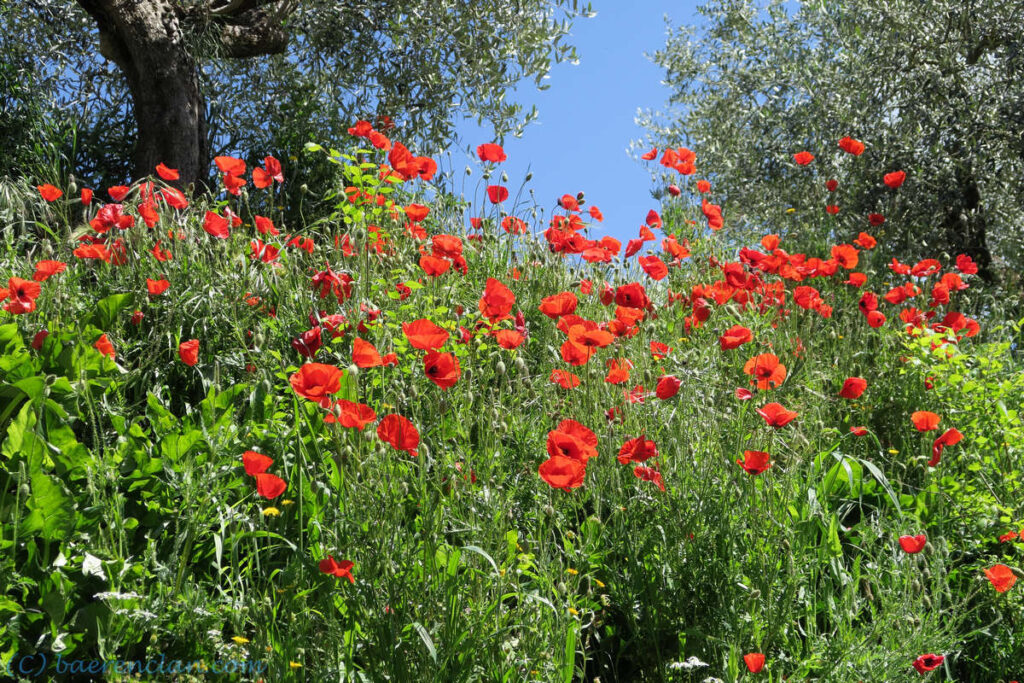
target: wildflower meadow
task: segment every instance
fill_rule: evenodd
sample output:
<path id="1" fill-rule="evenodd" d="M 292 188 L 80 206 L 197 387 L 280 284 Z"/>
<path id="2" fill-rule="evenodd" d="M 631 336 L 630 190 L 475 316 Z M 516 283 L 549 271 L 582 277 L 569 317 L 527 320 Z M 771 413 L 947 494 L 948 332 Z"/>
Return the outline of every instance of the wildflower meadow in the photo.
<path id="1" fill-rule="evenodd" d="M 211 186 L 180 187 L 177 170 L 162 164 L 125 186 L 86 188 L 65 176 L 8 182 L 0 199 L 18 218 L 3 229 L 0 304 L 0 663 L 11 680 L 160 680 L 144 663 L 179 661 L 174 680 L 205 680 L 216 662 L 235 662 L 232 679 L 318 681 L 1007 681 L 1024 678 L 1022 443 L 1021 323 L 979 280 L 972 257 L 950 252 L 911 262 L 879 255 L 896 226 L 884 213 L 843 213 L 844 174 L 871 156 L 871 144 L 837 132 L 827 148 L 795 149 L 779 160 L 801 179 L 802 199 L 756 236 L 743 229 L 701 169 L 701 149 L 656 147 L 641 160 L 669 179 L 627 243 L 602 235 L 602 201 L 572 188 L 545 207 L 528 203 L 520 181 L 503 176 L 504 147 L 483 141 L 465 174 L 409 149 L 383 122 L 357 121 L 329 145 L 309 143 L 289 156 L 218 157 Z M 891 168 L 871 181 L 893 202 L 912 203 L 913 168 Z M 333 169 L 314 180 L 297 175 L 310 158 Z"/>

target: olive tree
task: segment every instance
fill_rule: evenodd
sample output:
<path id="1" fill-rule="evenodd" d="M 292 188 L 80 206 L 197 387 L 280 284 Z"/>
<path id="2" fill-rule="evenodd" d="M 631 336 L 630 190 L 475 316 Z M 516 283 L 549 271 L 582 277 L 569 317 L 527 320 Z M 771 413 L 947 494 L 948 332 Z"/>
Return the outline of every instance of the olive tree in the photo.
<path id="1" fill-rule="evenodd" d="M 134 174 L 149 173 L 160 161 L 180 171 L 182 184 L 205 179 L 214 153 L 244 149 L 276 149 L 317 136 L 337 135 L 357 117 L 390 116 L 407 138 L 436 149 L 453 138 L 455 111 L 492 123 L 498 135 L 519 129 L 532 115 L 505 99 L 507 89 L 531 76 L 539 85 L 554 60 L 575 59 L 574 47 L 564 43 L 573 19 L 592 12 L 576 0 L 79 0 L 75 4 L 53 0 L 14 0 L 4 4 L 5 39 L 17 53 L 32 52 L 33 64 L 17 66 L 24 82 L 52 84 L 33 90 L 40 99 L 57 92 L 50 111 L 71 113 L 81 123 L 81 111 L 93 112 L 89 130 L 99 128 L 96 112 L 115 117 L 107 135 L 134 141 Z"/>
<path id="2" fill-rule="evenodd" d="M 966 253 L 976 260 L 987 279 L 1021 270 L 1024 203 L 1024 127 L 1024 4 L 1016 0 L 862 0 L 785 2 L 781 0 L 712 0 L 701 7 L 703 26 L 672 29 L 666 46 L 652 57 L 665 69 L 672 94 L 668 110 L 643 119 L 656 142 L 685 141 L 699 151 L 699 173 L 711 176 L 733 224 L 784 230 L 797 223 L 783 212 L 796 205 L 808 209 L 808 192 L 819 192 L 821 213 L 827 200 L 842 207 L 834 222 L 814 221 L 813 226 L 833 225 L 843 234 L 867 227 L 864 218 L 869 212 L 884 213 L 888 222 L 878 230 L 886 248 L 905 254 Z M 855 159 L 838 151 L 837 140 L 846 135 L 866 142 L 867 152 Z M 909 177 L 899 193 L 890 192 L 880 181 L 884 173 L 903 169 Z M 806 149 L 817 155 L 812 172 L 794 165 L 790 154 Z M 844 181 L 833 196 L 822 189 L 823 180 L 835 176 Z"/>

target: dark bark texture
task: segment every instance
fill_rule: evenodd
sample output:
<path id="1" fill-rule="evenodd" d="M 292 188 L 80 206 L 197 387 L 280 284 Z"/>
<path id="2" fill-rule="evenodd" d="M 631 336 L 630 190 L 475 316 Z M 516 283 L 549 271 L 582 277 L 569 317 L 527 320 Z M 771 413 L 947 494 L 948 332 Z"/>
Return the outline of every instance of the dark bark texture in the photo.
<path id="1" fill-rule="evenodd" d="M 181 172 L 179 185 L 186 186 L 204 181 L 208 176 L 210 161 L 210 144 L 207 133 L 206 108 L 200 85 L 197 59 L 190 50 L 190 34 L 211 29 L 218 31 L 223 56 L 243 58 L 280 52 L 288 45 L 282 19 L 295 8 L 290 3 L 261 0 L 215 0 L 207 6 L 187 5 L 171 0 L 78 0 L 79 4 L 96 20 L 99 31 L 101 54 L 118 66 L 126 78 L 132 99 L 137 126 L 135 150 L 135 173 L 137 178 L 152 174 L 156 165 L 162 163 Z"/>

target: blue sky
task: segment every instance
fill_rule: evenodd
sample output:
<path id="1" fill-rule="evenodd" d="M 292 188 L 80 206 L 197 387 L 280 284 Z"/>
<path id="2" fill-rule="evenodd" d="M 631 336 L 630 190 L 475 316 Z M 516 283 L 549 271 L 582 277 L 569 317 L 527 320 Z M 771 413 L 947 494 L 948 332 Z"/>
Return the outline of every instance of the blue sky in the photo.
<path id="1" fill-rule="evenodd" d="M 673 26 L 698 23 L 695 0 L 593 0 L 594 18 L 575 20 L 571 41 L 576 47 L 580 63 L 553 65 L 546 91 L 538 92 L 531 82 L 523 84 L 513 97 L 529 110 L 531 103 L 537 106 L 539 118 L 528 127 L 521 138 L 506 138 L 504 147 L 509 159 L 500 166 L 510 177 L 506 185 L 514 197 L 529 169 L 534 174 L 527 188 L 533 188 L 537 203 L 549 216 L 559 196 L 585 191 L 587 203 L 599 206 L 605 219 L 590 236 L 595 239 L 607 234 L 624 241 L 635 236 L 649 209 L 658 207 L 651 195 L 651 174 L 642 162 L 635 161 L 629 153 L 630 141 L 644 138 L 644 130 L 634 123 L 638 109 L 663 109 L 670 93 L 661 83 L 664 73 L 643 54 L 661 49 L 666 41 L 666 14 Z M 490 142 L 492 131 L 467 121 L 457 129 L 467 144 Z M 457 171 L 466 162 L 478 167 L 462 150 L 452 150 L 452 164 Z M 469 199 L 480 177 L 476 170 L 464 187 Z M 482 187 L 475 201 L 482 202 Z"/>

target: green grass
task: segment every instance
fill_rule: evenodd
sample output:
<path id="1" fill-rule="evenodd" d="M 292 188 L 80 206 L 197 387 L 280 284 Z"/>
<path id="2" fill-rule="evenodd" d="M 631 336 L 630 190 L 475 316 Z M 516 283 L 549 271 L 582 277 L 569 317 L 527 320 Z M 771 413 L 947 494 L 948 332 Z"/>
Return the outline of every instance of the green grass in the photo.
<path id="1" fill-rule="evenodd" d="M 43 282 L 35 312 L 0 315 L 0 663 L 41 652 L 83 659 L 255 659 L 268 663 L 267 680 L 612 681 L 766 680 L 895 681 L 919 679 L 911 664 L 922 653 L 946 655 L 931 680 L 990 681 L 1024 676 L 1021 585 L 997 595 L 983 573 L 996 562 L 1018 567 L 1024 542 L 999 542 L 998 536 L 1021 527 L 1021 417 L 1020 324 L 1004 319 L 975 283 L 935 310 L 984 310 L 978 336 L 905 332 L 898 308 L 926 306 L 934 277 L 916 279 L 925 293 L 900 307 L 879 302 L 889 321 L 871 329 L 856 307 L 862 291 L 843 283 L 848 272 L 796 282 L 761 272 L 763 282 L 786 289 L 784 311 L 753 291 L 749 305 L 707 299 L 708 320 L 694 324 L 693 286 L 714 284 L 744 242 L 733 226 L 710 233 L 698 202 L 688 193 L 661 206 L 665 233 L 689 239 L 692 256 L 655 283 L 630 258 L 601 265 L 551 252 L 530 207 L 515 206 L 533 234 L 514 238 L 499 230 L 499 210 L 485 201 L 472 207 L 441 181 L 380 185 L 373 163 L 360 167 L 354 152 L 339 159 L 336 187 L 310 188 L 317 208 L 276 206 L 273 188 L 218 200 L 196 196 L 184 212 L 159 206 L 160 223 L 108 233 L 125 244 L 123 265 L 77 259 L 71 253 L 97 209 L 67 197 L 48 205 L 26 187 L 0 187 L 6 226 L 0 277 L 30 278 L 40 258 L 64 260 L 69 268 Z M 567 336 L 537 309 L 544 297 L 573 290 L 583 318 L 606 323 L 616 314 L 598 298 L 605 284 L 643 283 L 653 304 L 646 318 L 580 367 L 567 366 L 558 352 Z M 322 421 L 327 412 L 294 392 L 288 379 L 309 360 L 345 369 L 339 397 L 411 419 L 422 438 L 415 458 L 380 441 L 373 422 L 362 432 Z M 388 211 L 348 203 L 342 188 L 354 185 L 404 204 L 427 204 L 426 233 L 464 236 L 467 216 L 485 216 L 482 240 L 463 240 L 468 273 L 426 277 L 418 264 L 421 246 Z M 579 489 L 555 490 L 538 475 L 549 435 L 563 419 L 575 419 L 597 434 L 598 448 Z M 518 349 L 503 349 L 481 328 L 467 344 L 457 343 L 460 325 L 473 333 L 482 319 L 478 302 L 490 277 L 510 286 L 529 335 Z M 447 391 L 426 380 L 421 351 L 409 346 L 401 324 L 425 317 L 453 333 L 442 349 L 458 357 L 462 377 Z M 346 316 L 349 328 L 307 360 L 292 347 L 315 311 Z M 784 383 L 741 402 L 733 392 L 748 385 L 745 361 L 771 351 L 788 367 Z M 621 445 L 639 435 L 655 442 L 665 493 L 616 460 Z M 261 498 L 241 465 L 247 449 L 268 455 L 289 487 L 274 502 Z M 882 256 L 862 249 L 858 268 L 878 296 L 909 279 L 890 272 Z M 328 265 L 353 277 L 351 299 L 319 298 L 310 278 Z M 352 363 L 352 339 L 357 335 L 398 358 L 398 365 L 358 369 Z M 245 221 L 221 241 L 202 230 L 204 212 L 227 205 Z M 283 232 L 315 241 L 312 255 L 254 231 L 254 214 L 269 215 Z M 859 228 L 810 245 L 781 243 L 785 251 L 828 259 L 831 244 L 853 242 Z M 813 285 L 834 311 L 828 318 L 793 303 L 794 287 Z M 755 411 L 773 400 L 800 414 L 793 423 L 774 431 Z M 929 469 L 933 438 L 951 426 L 966 436 Z M 255 236 L 282 247 L 278 268 L 248 258 Z M 735 462 L 747 450 L 768 451 L 773 467 L 752 477 Z M 317 564 L 329 556 L 353 562 L 354 583 L 322 573 Z M 737 323 L 752 330 L 753 342 L 723 352 L 718 337 Z M 919 434 L 909 418 L 918 409 L 941 414 L 940 432 Z M 629 381 L 615 386 L 603 381 L 613 357 L 632 361 Z M 837 396 L 847 376 L 867 378 L 868 390 L 856 401 Z M 548 381 L 553 368 L 578 373 L 581 386 L 568 391 Z M 664 401 L 652 394 L 660 376 L 679 377 L 679 393 Z M 922 533 L 929 539 L 922 554 L 904 554 L 897 537 Z M 199 362 L 191 368 L 178 358 L 178 344 L 199 339 Z M 762 673 L 748 673 L 742 657 L 757 651 L 768 657 Z M 165 294 L 147 297 L 146 278 L 169 280 Z M 113 360 L 92 348 L 103 332 L 114 346 Z M 159 263 L 150 252 L 158 238 L 174 259 Z M 656 340 L 674 349 L 659 361 L 649 351 Z M 347 235 L 356 251 L 349 257 L 334 245 Z M 643 385 L 644 402 L 631 403 L 624 393 Z M 390 244 L 377 254 L 370 226 Z M 689 670 L 678 665 L 692 656 L 708 665 Z M 44 328 L 50 333 L 37 351 L 30 342 Z M 401 281 L 413 289 L 403 300 L 394 287 Z M 661 236 L 644 247 L 660 254 Z"/>

